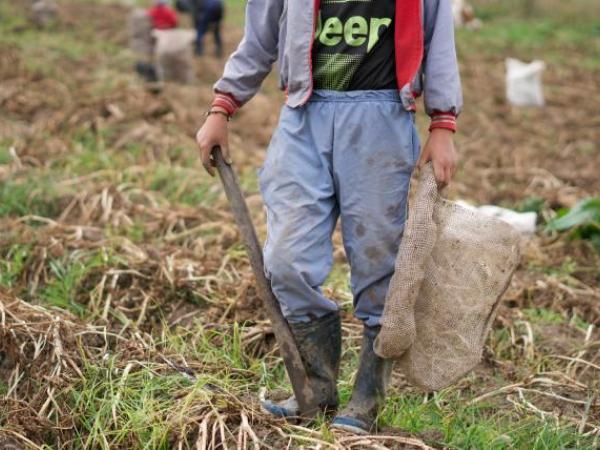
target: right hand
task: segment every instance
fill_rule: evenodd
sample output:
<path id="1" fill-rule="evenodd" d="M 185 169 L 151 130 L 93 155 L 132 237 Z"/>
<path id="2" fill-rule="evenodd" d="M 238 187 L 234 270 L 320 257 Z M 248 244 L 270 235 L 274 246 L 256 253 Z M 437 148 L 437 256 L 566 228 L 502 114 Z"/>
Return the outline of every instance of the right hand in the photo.
<path id="1" fill-rule="evenodd" d="M 204 124 L 197 133 L 196 138 L 197 144 L 200 151 L 202 163 L 205 169 L 211 176 L 215 176 L 214 166 L 214 162 L 212 158 L 212 151 L 215 146 L 220 146 L 224 160 L 228 164 L 232 163 L 229 150 L 228 141 L 228 136 L 227 117 L 221 114 L 211 114 L 206 119 Z M 213 106 L 212 110 L 218 110 L 227 113 L 224 109 Z"/>

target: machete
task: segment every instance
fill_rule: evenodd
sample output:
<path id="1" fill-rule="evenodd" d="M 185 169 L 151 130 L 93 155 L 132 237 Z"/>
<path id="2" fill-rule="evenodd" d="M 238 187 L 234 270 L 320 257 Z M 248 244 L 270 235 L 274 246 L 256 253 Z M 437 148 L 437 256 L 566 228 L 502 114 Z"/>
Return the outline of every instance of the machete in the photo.
<path id="1" fill-rule="evenodd" d="M 282 313 L 279 303 L 272 291 L 270 283 L 266 277 L 264 270 L 263 255 L 245 200 L 240 188 L 236 174 L 232 167 L 225 162 L 220 147 L 214 147 L 212 152 L 213 162 L 219 174 L 237 226 L 243 239 L 256 282 L 256 287 L 271 324 L 277 342 L 290 380 L 295 397 L 299 405 L 302 416 L 309 418 L 315 416 L 319 409 L 318 400 L 308 378 L 305 366 L 302 360 L 290 328 Z"/>

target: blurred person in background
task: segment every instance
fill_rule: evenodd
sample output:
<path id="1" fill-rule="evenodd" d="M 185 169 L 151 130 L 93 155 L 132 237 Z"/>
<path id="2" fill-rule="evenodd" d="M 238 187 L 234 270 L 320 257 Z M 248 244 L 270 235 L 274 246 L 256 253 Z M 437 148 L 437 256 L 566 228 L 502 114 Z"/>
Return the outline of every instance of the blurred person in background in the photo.
<path id="1" fill-rule="evenodd" d="M 176 11 L 169 6 L 167 0 L 155 0 L 154 5 L 145 12 L 150 19 L 152 29 L 164 30 L 175 29 L 178 25 L 178 19 Z M 148 61 L 138 61 L 135 66 L 136 72 L 144 79 L 149 82 L 154 82 L 158 81 L 158 76 L 156 68 L 152 62 Z M 152 40 L 152 46 L 154 46 L 154 39 L 149 36 L 148 39 Z"/>
<path id="2" fill-rule="evenodd" d="M 222 0 L 190 0 L 190 3 L 192 16 L 197 33 L 196 46 L 195 51 L 197 55 L 202 55 L 204 50 L 203 47 L 203 38 L 207 31 L 211 28 L 214 36 L 217 57 L 221 57 L 223 52 L 222 48 L 221 29 L 221 23 L 224 16 L 224 6 Z"/>
<path id="3" fill-rule="evenodd" d="M 167 0 L 156 0 L 154 5 L 146 11 L 152 20 L 153 28 L 161 30 L 176 28 L 178 25 L 178 19 L 176 11 L 169 6 Z"/>

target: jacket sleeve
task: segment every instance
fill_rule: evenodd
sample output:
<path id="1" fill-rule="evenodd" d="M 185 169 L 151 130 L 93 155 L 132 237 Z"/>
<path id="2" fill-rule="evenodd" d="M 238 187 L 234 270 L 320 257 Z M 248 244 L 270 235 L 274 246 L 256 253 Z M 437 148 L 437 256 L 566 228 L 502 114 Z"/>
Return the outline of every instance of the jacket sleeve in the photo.
<path id="1" fill-rule="evenodd" d="M 425 44 L 425 49 L 423 70 L 424 74 L 424 92 L 426 113 L 431 117 L 430 130 L 434 128 L 445 128 L 456 132 L 456 119 L 462 108 L 462 92 L 456 52 L 454 33 L 454 24 L 450 0 L 424 0 Z"/>
<path id="2" fill-rule="evenodd" d="M 256 94 L 262 82 L 271 70 L 272 64 L 277 60 L 279 32 L 279 24 L 283 9 L 283 0 L 248 0 L 246 8 L 246 19 L 244 36 L 235 52 L 231 55 L 226 64 L 223 75 L 214 86 L 215 94 L 213 105 L 223 107 L 231 116 L 242 105 L 248 101 Z"/>

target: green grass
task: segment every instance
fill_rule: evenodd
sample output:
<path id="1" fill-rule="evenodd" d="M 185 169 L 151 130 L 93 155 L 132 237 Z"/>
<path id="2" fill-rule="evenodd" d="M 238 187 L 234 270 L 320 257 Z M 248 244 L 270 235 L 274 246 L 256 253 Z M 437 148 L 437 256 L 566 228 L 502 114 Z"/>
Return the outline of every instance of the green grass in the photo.
<path id="1" fill-rule="evenodd" d="M 271 354 L 263 358 L 245 349 L 242 340 L 245 324 L 233 324 L 228 329 L 204 330 L 200 321 L 188 328 L 170 328 L 165 324 L 153 329 L 156 345 L 164 352 L 177 354 L 196 365 L 197 380 L 192 381 L 173 370 L 157 369 L 159 363 L 146 361 L 143 366 L 127 355 L 109 353 L 102 361 L 86 361 L 81 379 L 58 395 L 59 402 L 78 419 L 74 448 L 170 448 L 174 434 L 197 432 L 188 423 L 200 407 L 237 413 L 229 395 L 247 402 L 256 401 L 259 388 L 289 387 L 282 364 Z M 60 181 L 105 170 L 93 183 L 74 186 L 75 192 L 102 184 L 151 191 L 164 209 L 200 205 L 211 207 L 222 194 L 218 181 L 201 174 L 195 150 L 178 144 L 150 162 L 142 144 L 132 142 L 117 150 L 111 143 L 131 123 L 120 123 L 93 132 L 87 124 L 64 135 L 70 151 L 0 183 L 0 218 L 14 218 L 29 215 L 55 217 L 61 213 L 62 197 L 74 192 L 62 192 Z M 435 429 L 439 437 L 436 445 L 457 449 L 549 449 L 592 448 L 592 439 L 583 438 L 574 427 L 544 419 L 524 409 L 517 409 L 500 398 L 467 406 L 470 399 L 485 392 L 481 380 L 471 374 L 471 390 L 446 389 L 432 397 L 393 390 L 380 419 L 380 425 L 396 427 L 418 435 Z M 581 64 L 598 67 L 596 56 L 600 27 L 593 16 L 570 23 L 546 10 L 528 20 L 510 8 L 511 2 L 488 2 L 477 10 L 485 25 L 480 31 L 459 30 L 458 39 L 462 51 L 482 52 L 500 60 L 509 55 L 527 58 L 540 57 L 558 61 L 576 51 L 582 54 Z M 73 29 L 21 30 L 28 22 L 9 1 L 0 5 L 0 44 L 18 46 L 27 70 L 48 77 L 63 76 L 62 61 L 77 66 L 94 54 L 100 58 L 86 82 L 91 102 L 119 92 L 128 82 L 129 60 L 113 42 L 93 39 L 93 25 Z M 44 305 L 67 310 L 88 321 L 97 320 L 98 312 L 89 307 L 90 288 L 86 282 L 91 276 L 119 264 L 115 256 L 93 251 L 78 251 L 46 261 L 47 281 L 39 286 L 36 301 Z M 1 249 L 0 285 L 18 289 L 32 253 L 33 244 L 9 245 Z M 519 361 L 521 370 L 533 372 L 544 362 L 542 357 L 524 361 L 522 349 L 512 343 L 509 329 L 501 328 L 493 331 L 488 344 L 499 361 Z M 537 326 L 564 324 L 586 330 L 588 324 L 576 316 L 568 318 L 551 309 L 523 309 L 523 317 Z M 332 290 L 347 311 L 351 309 L 348 266 L 336 263 L 324 287 Z M 108 237 L 125 236 L 137 243 L 150 242 L 153 237 L 142 217 L 133 216 L 134 225 L 121 228 L 104 227 Z M 359 348 L 346 346 L 339 387 L 344 404 L 350 397 Z M 185 299 L 199 305 L 199 315 L 209 304 L 223 300 L 207 292 L 195 292 L 179 288 L 167 293 L 171 301 Z M 569 258 L 556 267 L 527 267 L 568 283 L 579 267 Z M 229 24 L 243 25 L 244 1 L 227 0 Z M 241 185 L 248 195 L 259 192 L 255 172 L 249 168 L 240 174 Z M 334 439 L 322 416 L 312 426 L 326 442 Z M 225 250 L 231 262 L 240 263 L 246 256 L 239 243 Z M 13 143 L 2 140 L 0 144 L 0 164 L 5 165 L 13 161 L 8 150 Z M 108 314 L 113 324 L 130 323 L 122 313 L 111 309 Z M 525 210 L 544 208 L 539 199 L 530 199 L 521 206 Z M 497 388 L 512 382 L 497 374 L 493 384 Z M 163 130 L 173 136 L 184 132 L 175 125 Z M 80 82 L 64 77 L 60 81 L 71 87 Z M 210 237 L 219 230 L 206 230 L 200 237 Z M 131 171 L 131 166 L 143 166 L 143 171 Z M 0 394 L 6 391 L 6 385 L 0 382 Z M 134 364 L 127 374 L 123 371 L 129 363 Z"/>
<path id="2" fill-rule="evenodd" d="M 246 2 L 242 0 L 225 0 L 226 16 L 227 22 L 235 26 L 240 27 L 244 25 L 245 19 L 245 8 Z"/>
<path id="3" fill-rule="evenodd" d="M 548 17 L 558 19 L 567 22 L 584 22 L 592 20 L 596 20 L 600 11 L 600 6 L 596 0 L 574 0 L 567 2 L 560 0 L 504 0 L 500 1 L 480 0 L 470 0 L 470 3 L 474 6 L 477 16 L 487 21 L 497 17 L 506 17 L 524 19 L 533 19 L 541 17 Z"/>
<path id="4" fill-rule="evenodd" d="M 468 404 L 472 397 L 454 389 L 447 389 L 433 395 L 426 396 L 422 395 L 397 393 L 392 394 L 385 409 L 380 416 L 380 424 L 387 426 L 393 426 L 417 435 L 431 435 L 433 430 L 438 437 L 430 444 L 455 449 L 501 449 L 516 448 L 551 449 L 584 448 L 594 441 L 590 438 L 582 438 L 575 426 L 556 425 L 553 421 L 527 414 L 519 415 L 510 407 L 502 407 L 502 403 L 489 403 L 483 402 L 470 406 Z M 506 380 L 498 379 L 496 386 L 511 384 Z"/>
<path id="5" fill-rule="evenodd" d="M 26 265 L 26 263 L 30 253 L 30 245 L 14 245 L 4 254 L 0 260 L 0 285 L 10 288 L 16 285 L 21 274 Z"/>
<path id="6" fill-rule="evenodd" d="M 600 66 L 597 55 L 600 51 L 600 4 L 591 0 L 580 0 L 572 2 L 535 1 L 536 6 L 529 16 L 522 7 L 525 2 L 513 0 L 498 2 L 484 2 L 475 0 L 474 4 L 477 17 L 483 21 L 483 26 L 478 30 L 458 29 L 457 34 L 457 43 L 460 54 L 484 54 L 499 58 L 514 57 L 526 60 L 539 59 L 558 64 L 572 63 L 575 57 L 578 65 L 589 69 L 598 70 Z"/>
<path id="7" fill-rule="evenodd" d="M 145 241 L 147 237 L 146 229 L 145 225 L 141 219 L 136 219 L 131 226 L 127 227 L 126 231 L 125 236 L 129 239 L 134 243 L 141 243 Z M 115 230 L 113 234 L 116 235 L 121 235 L 120 230 Z"/>
<path id="8" fill-rule="evenodd" d="M 70 172 L 76 175 L 82 175 L 99 170 L 106 169 L 117 170 L 123 168 L 126 163 L 119 153 L 107 152 L 107 150 L 104 136 L 88 130 L 83 130 L 79 133 L 76 133 L 72 139 L 72 160 L 66 162 L 69 166 Z M 64 166 L 66 161 L 58 160 L 54 162 L 59 166 Z"/>
<path id="9" fill-rule="evenodd" d="M 559 325 L 561 324 L 573 326 L 584 332 L 587 331 L 591 324 L 584 320 L 575 313 L 569 318 L 550 309 L 544 308 L 524 308 L 522 311 L 526 319 L 543 326 L 551 324 L 555 324 Z"/>
<path id="10" fill-rule="evenodd" d="M 115 358 L 111 357 L 103 365 L 87 364 L 84 368 L 84 376 L 61 400 L 68 404 L 80 419 L 79 435 L 76 446 L 80 448 L 100 448 L 108 450 L 119 444 L 131 445 L 130 448 L 159 449 L 168 449 L 170 426 L 168 417 L 175 406 L 171 393 L 190 386 L 190 382 L 178 374 L 157 376 L 152 370 L 146 368 L 125 374 L 123 369 L 119 370 L 114 367 Z"/>
<path id="11" fill-rule="evenodd" d="M 219 187 L 215 179 L 208 177 L 196 170 L 191 170 L 183 167 L 166 165 L 160 164 L 150 169 L 150 178 L 147 185 L 148 190 L 160 192 L 169 202 L 183 204 L 192 206 L 199 205 L 212 205 L 220 193 Z"/>
<path id="12" fill-rule="evenodd" d="M 3 396 L 7 394 L 8 392 L 9 386 L 2 380 L 0 380 L 0 396 Z M 0 418 L 2 415 L 2 413 L 0 413 Z"/>
<path id="13" fill-rule="evenodd" d="M 175 430 L 187 429 L 189 433 L 197 431 L 197 427 L 188 426 L 192 409 L 198 413 L 202 410 L 214 408 L 226 408 L 229 402 L 229 395 L 242 395 L 256 384 L 257 379 L 265 380 L 273 377 L 261 360 L 244 355 L 241 349 L 241 330 L 236 324 L 231 333 L 207 332 L 200 328 L 184 333 L 165 333 L 163 341 L 157 343 L 162 349 L 172 351 L 199 362 L 206 370 L 198 371 L 194 380 L 174 371 L 170 373 L 157 372 L 156 366 L 151 363 L 141 366 L 132 360 L 130 369 L 126 372 L 127 361 L 123 362 L 120 355 L 112 355 L 101 364 L 91 362 L 85 365 L 82 379 L 70 390 L 61 394 L 61 401 L 70 408 L 80 421 L 78 429 L 80 434 L 75 445 L 79 448 L 113 448 L 119 445 L 130 448 L 159 449 L 168 449 Z M 216 338 L 222 345 L 214 345 Z"/>
<path id="14" fill-rule="evenodd" d="M 3 32 L 0 36 L 0 43 L 18 45 L 26 55 L 38 55 L 40 59 L 53 61 L 58 55 L 76 62 L 92 52 L 97 52 L 101 54 L 117 54 L 122 51 L 122 48 L 109 39 L 97 39 L 97 31 L 92 23 L 81 23 L 75 29 L 71 27 L 67 28 L 57 25 L 53 25 L 46 29 L 37 29 L 31 26 L 27 14 L 27 10 L 18 7 L 10 2 L 3 2 L 0 6 L 0 14 L 2 18 L 0 28 Z"/>
<path id="15" fill-rule="evenodd" d="M 256 194 L 260 192 L 258 179 L 257 172 L 254 168 L 249 168 L 244 170 L 238 174 L 240 186 L 243 192 L 249 195 Z"/>
<path id="16" fill-rule="evenodd" d="M 86 364 L 83 376 L 72 389 L 60 395 L 61 404 L 67 405 L 79 419 L 77 446 L 84 448 L 110 448 L 126 444 L 132 448 L 167 449 L 174 430 L 196 431 L 187 424 L 193 411 L 211 409 L 228 410 L 233 397 L 253 397 L 256 405 L 257 389 L 262 386 L 280 389 L 286 385 L 281 363 L 274 369 L 268 369 L 263 360 L 244 353 L 240 339 L 243 329 L 236 324 L 229 333 L 206 331 L 199 326 L 184 332 L 165 333 L 158 347 L 174 352 L 199 363 L 203 369 L 196 371 L 197 380 L 190 380 L 182 374 L 157 372 L 150 363 L 141 367 L 133 361 L 127 375 L 124 370 L 127 363 L 114 354 L 101 364 Z M 430 444 L 451 449 L 552 449 L 591 448 L 594 439 L 582 437 L 573 426 L 562 424 L 502 406 L 502 401 L 484 401 L 471 406 L 467 403 L 481 391 L 471 394 L 453 389 L 447 389 L 434 395 L 426 395 L 393 391 L 379 419 L 380 426 L 398 428 L 429 440 Z M 344 404 L 350 397 L 353 372 L 359 354 L 354 348 L 345 352 L 340 383 L 340 395 Z M 321 432 L 320 438 L 328 441 L 333 439 L 324 417 L 318 417 L 310 426 Z M 499 378 L 495 387 L 510 383 L 506 380 Z M 471 381 L 476 382 L 476 377 L 470 376 Z"/>
<path id="17" fill-rule="evenodd" d="M 336 299 L 341 308 L 351 313 L 353 306 L 353 298 L 350 283 L 350 270 L 348 264 L 344 263 L 335 263 L 328 277 L 323 286 L 324 289 L 331 289 L 332 297 Z"/>
<path id="18" fill-rule="evenodd" d="M 33 176 L 18 180 L 8 180 L 0 183 L 0 217 L 5 216 L 17 216 L 34 215 L 46 217 L 54 217 L 60 212 L 60 208 L 57 202 L 58 199 L 52 183 L 49 179 L 36 177 Z"/>
<path id="19" fill-rule="evenodd" d="M 11 142 L 7 140 L 0 140 L 0 165 L 2 165 L 9 164 L 12 160 L 11 153 L 10 155 Z"/>
<path id="20" fill-rule="evenodd" d="M 80 254 L 74 253 L 64 258 L 51 260 L 48 265 L 51 273 L 51 278 L 42 288 L 39 295 L 42 302 L 48 306 L 60 308 L 71 312 L 78 316 L 83 317 L 90 314 L 86 307 L 79 302 L 78 297 L 84 292 L 81 292 L 81 284 L 91 271 L 107 264 L 106 252 L 99 252 L 95 254 Z"/>
<path id="21" fill-rule="evenodd" d="M 560 314 L 554 311 L 548 309 L 540 308 L 527 308 L 522 310 L 525 317 L 535 323 L 548 324 L 562 324 L 568 321 Z"/>

